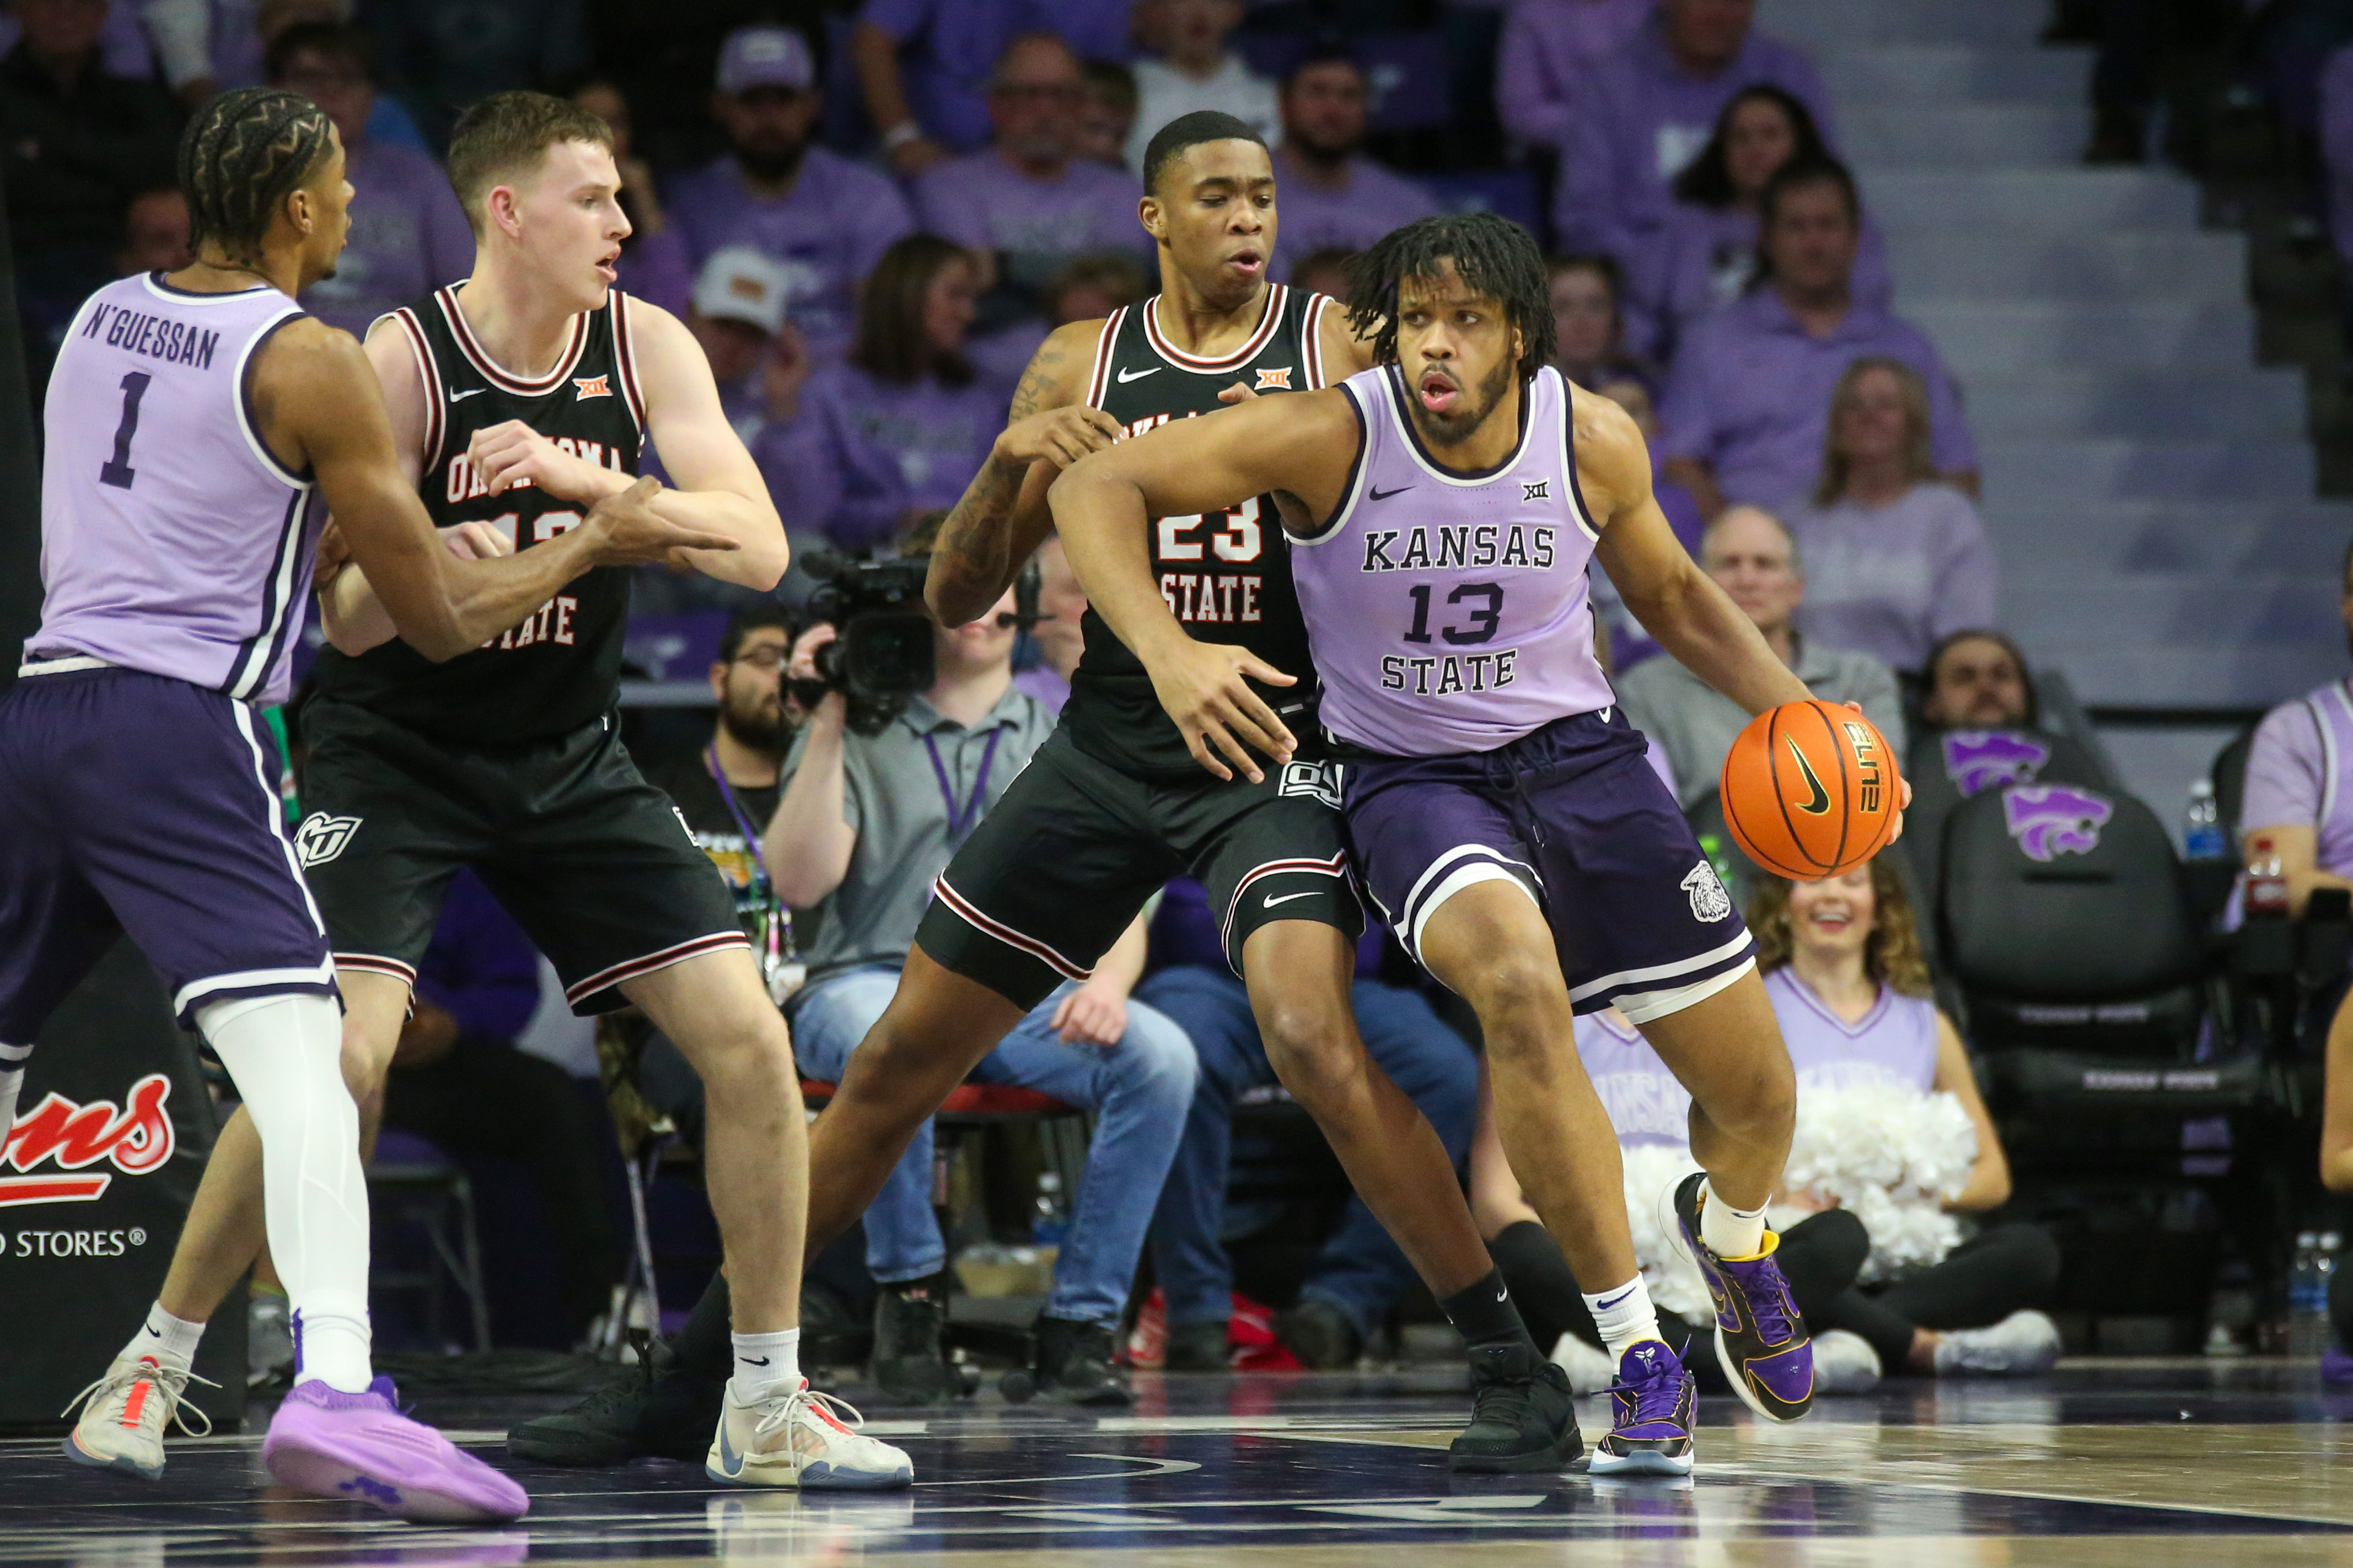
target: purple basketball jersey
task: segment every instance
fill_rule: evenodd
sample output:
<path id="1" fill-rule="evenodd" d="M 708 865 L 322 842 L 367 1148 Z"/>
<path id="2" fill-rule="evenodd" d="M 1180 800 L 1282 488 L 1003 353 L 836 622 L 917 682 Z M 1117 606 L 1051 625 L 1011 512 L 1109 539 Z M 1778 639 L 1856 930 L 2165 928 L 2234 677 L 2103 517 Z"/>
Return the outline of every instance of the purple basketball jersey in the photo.
<path id="1" fill-rule="evenodd" d="M 1800 1091 L 1881 1084 L 1927 1092 L 1933 1084 L 1937 1060 L 1936 1009 L 1931 1000 L 1905 995 L 1883 984 L 1877 1004 L 1859 1021 L 1851 1024 L 1839 1016 L 1788 966 L 1769 973 L 1765 984 L 1795 1068 Z"/>
<path id="2" fill-rule="evenodd" d="M 1587 567 L 1598 537 L 1577 482 L 1567 384 L 1548 366 L 1523 389 L 1521 437 L 1514 452 L 1495 468 L 1465 474 L 1440 467 L 1427 452 L 1404 401 L 1409 395 L 1394 365 L 1357 373 L 1342 383 L 1358 416 L 1363 437 L 1357 464 L 1337 516 L 1317 535 L 1293 539 L 1292 567 L 1323 686 L 1321 721 L 1342 740 L 1385 754 L 1412 756 L 1492 752 L 1562 718 L 1613 707 L 1615 697 L 1595 658 Z"/>
<path id="3" fill-rule="evenodd" d="M 26 646 L 29 662 L 80 658 L 175 679 L 248 701 L 280 702 L 287 696 L 290 644 L 310 588 L 313 548 L 322 518 L 310 479 L 287 470 L 262 444 L 245 395 L 249 358 L 277 328 L 304 313 L 290 297 L 269 286 L 224 295 L 185 292 L 150 273 L 112 283 L 86 300 L 69 331 L 47 387 L 42 505 L 44 604 L 40 626 Z"/>

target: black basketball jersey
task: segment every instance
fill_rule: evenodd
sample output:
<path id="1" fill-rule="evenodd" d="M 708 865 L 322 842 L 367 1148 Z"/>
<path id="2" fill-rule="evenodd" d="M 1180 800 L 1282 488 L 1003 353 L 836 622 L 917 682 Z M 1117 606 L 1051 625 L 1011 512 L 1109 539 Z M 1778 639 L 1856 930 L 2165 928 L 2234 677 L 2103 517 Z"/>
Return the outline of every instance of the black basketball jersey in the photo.
<path id="1" fill-rule="evenodd" d="M 1167 605 L 1191 634 L 1205 641 L 1242 647 L 1300 681 L 1289 688 L 1256 687 L 1300 742 L 1303 756 L 1314 743 L 1314 677 L 1307 635 L 1293 583 L 1287 544 L 1273 497 L 1264 494 L 1217 513 L 1154 519 L 1150 541 L 1154 573 Z M 1219 393 L 1238 383 L 1261 394 L 1322 388 L 1325 384 L 1316 328 L 1330 299 L 1270 284 L 1261 321 L 1248 341 L 1229 356 L 1205 360 L 1177 351 L 1159 330 L 1155 298 L 1110 316 L 1099 342 L 1086 403 L 1111 414 L 1134 437 L 1170 420 L 1219 411 Z M 1083 621 L 1084 649 L 1063 719 L 1074 742 L 1095 757 L 1131 774 L 1206 778 L 1159 703 L 1143 665 L 1091 610 Z"/>
<path id="2" fill-rule="evenodd" d="M 575 317 L 571 340 L 554 368 L 541 377 L 522 378 L 498 365 L 470 331 L 456 288 L 450 288 L 390 314 L 411 345 L 428 399 L 418 491 L 437 528 L 474 521 L 491 522 L 525 550 L 576 525 L 586 508 L 527 485 L 491 496 L 466 458 L 473 432 L 517 419 L 588 461 L 633 476 L 638 471 L 645 421 L 622 293 L 614 289 L 606 307 Z M 354 703 L 414 730 L 463 747 L 503 746 L 552 739 L 601 718 L 615 702 L 629 603 L 628 572 L 607 565 L 577 577 L 537 611 L 476 650 L 436 665 L 397 637 L 354 658 L 323 648 L 312 677 L 322 694 Z"/>

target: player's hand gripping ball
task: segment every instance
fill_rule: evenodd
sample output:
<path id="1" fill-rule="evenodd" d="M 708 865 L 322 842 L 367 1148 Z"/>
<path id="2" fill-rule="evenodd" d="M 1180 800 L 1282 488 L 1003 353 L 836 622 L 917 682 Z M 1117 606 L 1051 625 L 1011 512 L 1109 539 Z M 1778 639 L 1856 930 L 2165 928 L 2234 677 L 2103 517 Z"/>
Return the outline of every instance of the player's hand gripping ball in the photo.
<path id="1" fill-rule="evenodd" d="M 1893 836 L 1905 802 L 1896 761 L 1883 735 L 1856 710 L 1843 705 L 1810 700 L 1784 704 L 1755 717 L 1734 742 L 1722 769 L 1719 795 L 1727 827 L 1741 850 L 1767 871 L 1792 880 L 1813 880 L 1840 874 L 1870 860 Z"/>

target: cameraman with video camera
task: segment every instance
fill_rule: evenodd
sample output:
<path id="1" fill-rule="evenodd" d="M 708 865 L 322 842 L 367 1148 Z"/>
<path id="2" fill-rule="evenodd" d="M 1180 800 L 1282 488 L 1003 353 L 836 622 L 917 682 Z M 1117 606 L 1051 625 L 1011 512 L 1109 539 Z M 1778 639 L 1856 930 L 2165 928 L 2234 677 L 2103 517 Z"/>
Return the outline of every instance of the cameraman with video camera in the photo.
<path id="1" fill-rule="evenodd" d="M 1053 731 L 1055 718 L 1010 680 L 1018 614 L 1009 592 L 987 617 L 915 639 L 923 563 L 920 561 L 810 564 L 831 582 L 818 602 L 840 636 L 805 637 L 788 674 L 813 710 L 784 765 L 785 787 L 764 839 L 763 855 L 779 898 L 793 910 L 825 909 L 819 933 L 805 954 L 808 978 L 789 1006 L 797 1061 L 807 1077 L 839 1083 L 852 1052 L 889 1005 L 935 880 L 960 844 Z M 1116 1334 L 1149 1223 L 1189 1108 L 1197 1068 L 1188 1037 L 1162 1014 L 1127 999 L 1145 959 L 1140 919 L 1083 983 L 1066 984 L 1045 1001 L 973 1070 L 973 1082 L 1025 1087 L 1095 1113 L 1097 1127 L 1036 1333 L 1039 1394 L 1082 1405 L 1126 1405 L 1131 1397 L 1113 1360 Z M 893 1403 L 940 1402 L 954 1389 L 940 1340 L 946 1310 L 945 1246 L 932 1209 L 933 1143 L 927 1122 L 864 1217 L 869 1268 L 882 1288 L 875 1313 L 872 1377 Z"/>

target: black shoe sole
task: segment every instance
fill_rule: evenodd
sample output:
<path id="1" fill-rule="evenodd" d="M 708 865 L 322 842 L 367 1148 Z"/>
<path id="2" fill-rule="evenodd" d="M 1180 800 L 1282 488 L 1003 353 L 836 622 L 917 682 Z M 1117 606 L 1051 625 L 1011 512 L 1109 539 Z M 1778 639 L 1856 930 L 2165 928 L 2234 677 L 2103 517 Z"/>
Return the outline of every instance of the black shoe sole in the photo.
<path id="1" fill-rule="evenodd" d="M 609 1468 L 621 1465 L 638 1456 L 636 1447 L 628 1442 L 602 1436 L 575 1437 L 553 1434 L 532 1435 L 525 1426 L 509 1432 L 504 1446 L 509 1456 L 519 1460 L 564 1468 Z"/>
<path id="2" fill-rule="evenodd" d="M 1449 1471 L 1458 1474 L 1514 1474 L 1565 1470 L 1585 1453 L 1580 1436 L 1573 1427 L 1560 1443 L 1540 1449 L 1512 1455 L 1466 1455 L 1449 1450 L 1448 1462 Z"/>

